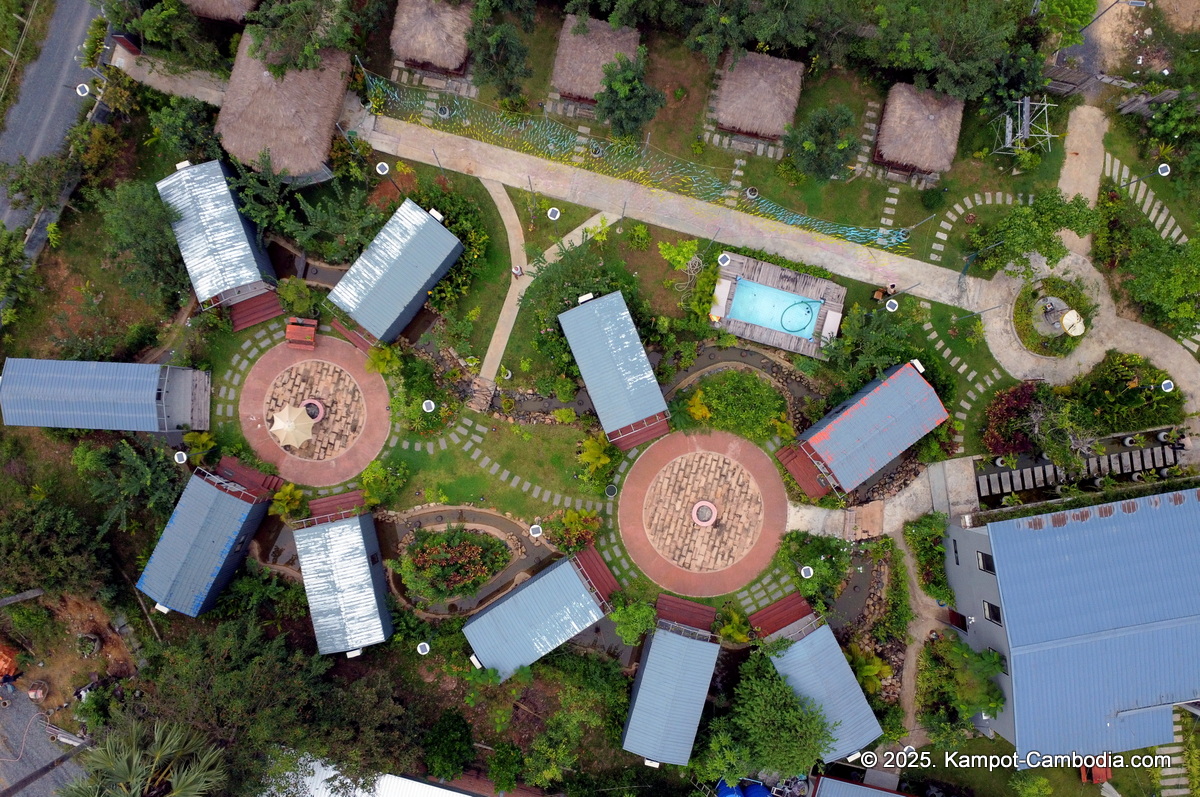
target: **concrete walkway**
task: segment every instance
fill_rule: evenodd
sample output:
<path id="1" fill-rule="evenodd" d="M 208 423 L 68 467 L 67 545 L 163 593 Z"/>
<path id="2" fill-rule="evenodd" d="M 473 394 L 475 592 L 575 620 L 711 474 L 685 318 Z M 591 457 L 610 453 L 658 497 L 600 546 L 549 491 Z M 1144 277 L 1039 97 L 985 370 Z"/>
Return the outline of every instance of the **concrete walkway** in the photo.
<path id="1" fill-rule="evenodd" d="M 481 366 L 479 376 L 484 379 L 495 381 L 506 345 L 517 316 L 520 298 L 533 278 L 528 272 L 523 227 L 504 185 L 496 181 L 484 179 L 483 183 L 499 212 L 507 233 L 511 264 L 521 272 L 521 276 L 514 276 L 511 283 Z"/>
<path id="2" fill-rule="evenodd" d="M 1066 151 L 1066 158 L 1060 176 L 1058 187 L 1068 199 L 1079 193 L 1086 198 L 1090 206 L 1095 206 L 1104 165 L 1104 137 L 1108 129 L 1108 120 L 1103 110 L 1097 107 L 1085 105 L 1074 108 L 1069 115 L 1067 135 L 1063 144 Z M 1065 229 L 1060 235 L 1070 251 L 1086 256 L 1090 254 L 1091 236 L 1082 238 Z"/>
<path id="3" fill-rule="evenodd" d="M 959 273 L 896 254 L 851 243 L 717 205 L 606 176 L 493 145 L 385 117 L 366 116 L 356 130 L 378 150 L 418 162 L 436 163 L 439 158 L 443 167 L 513 186 L 526 187 L 532 179 L 536 191 L 548 196 L 607 211 L 609 217 L 619 216 L 622 208 L 626 217 L 708 239 L 720 232 L 720 240 L 735 245 L 765 249 L 788 258 L 829 269 L 838 274 L 876 285 L 894 282 L 905 287 L 921 283 L 910 292 L 915 296 L 976 310 L 985 283 L 977 278 L 959 278 Z"/>

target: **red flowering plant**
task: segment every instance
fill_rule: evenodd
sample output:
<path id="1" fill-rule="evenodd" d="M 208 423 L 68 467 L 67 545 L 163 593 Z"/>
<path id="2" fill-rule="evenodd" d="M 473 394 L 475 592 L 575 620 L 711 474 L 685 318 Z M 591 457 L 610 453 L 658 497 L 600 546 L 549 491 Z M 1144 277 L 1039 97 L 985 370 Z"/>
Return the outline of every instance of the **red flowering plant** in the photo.
<path id="1" fill-rule="evenodd" d="M 438 532 L 417 531 L 414 542 L 402 550 L 398 569 L 407 590 L 412 597 L 438 601 L 461 595 L 471 594 L 504 568 L 511 559 L 510 551 L 504 542 L 488 534 L 457 525 Z"/>
<path id="2" fill-rule="evenodd" d="M 983 437 L 983 443 L 990 453 L 997 456 L 1029 453 L 1034 450 L 1034 445 L 1024 428 L 1031 408 L 1036 399 L 1037 382 L 1027 381 L 1005 390 L 998 391 L 986 409 L 987 427 Z"/>

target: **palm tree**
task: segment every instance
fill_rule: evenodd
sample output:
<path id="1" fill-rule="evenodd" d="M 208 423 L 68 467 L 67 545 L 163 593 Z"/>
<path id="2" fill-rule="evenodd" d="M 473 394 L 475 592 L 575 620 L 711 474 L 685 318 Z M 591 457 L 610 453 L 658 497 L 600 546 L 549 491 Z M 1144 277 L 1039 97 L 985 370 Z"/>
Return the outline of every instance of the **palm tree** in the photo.
<path id="1" fill-rule="evenodd" d="M 87 776 L 58 791 L 61 797 L 201 797 L 218 792 L 227 780 L 221 752 L 204 734 L 193 728 L 175 723 L 157 722 L 151 727 L 137 720 L 126 719 L 122 721 L 94 748 L 83 753 L 80 759 Z"/>
<path id="2" fill-rule="evenodd" d="M 286 520 L 294 519 L 300 516 L 305 507 L 306 501 L 303 491 L 293 483 L 284 483 L 273 496 L 268 512 L 270 515 L 279 516 Z"/>
<path id="3" fill-rule="evenodd" d="M 893 676 L 893 671 L 890 665 L 884 661 L 872 651 L 866 649 L 855 643 L 851 643 L 845 654 L 860 685 L 868 695 L 877 694 L 882 687 L 882 681 Z"/>

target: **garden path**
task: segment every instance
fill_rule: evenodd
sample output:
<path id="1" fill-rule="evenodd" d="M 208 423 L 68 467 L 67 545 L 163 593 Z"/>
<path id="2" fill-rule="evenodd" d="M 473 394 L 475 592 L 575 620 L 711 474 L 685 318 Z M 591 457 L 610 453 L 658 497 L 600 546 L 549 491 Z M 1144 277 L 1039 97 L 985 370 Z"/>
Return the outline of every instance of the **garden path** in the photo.
<path id="1" fill-rule="evenodd" d="M 1063 145 L 1067 154 L 1059 179 L 1059 188 L 1068 199 L 1079 193 L 1087 199 L 1090 206 L 1094 206 L 1099 190 L 1100 181 L 1104 166 L 1104 137 L 1108 129 L 1108 120 L 1102 108 L 1086 105 L 1073 108 L 1069 116 L 1067 133 Z M 1070 251 L 1086 256 L 1091 252 L 1091 236 L 1080 237 L 1065 229 L 1060 235 Z"/>

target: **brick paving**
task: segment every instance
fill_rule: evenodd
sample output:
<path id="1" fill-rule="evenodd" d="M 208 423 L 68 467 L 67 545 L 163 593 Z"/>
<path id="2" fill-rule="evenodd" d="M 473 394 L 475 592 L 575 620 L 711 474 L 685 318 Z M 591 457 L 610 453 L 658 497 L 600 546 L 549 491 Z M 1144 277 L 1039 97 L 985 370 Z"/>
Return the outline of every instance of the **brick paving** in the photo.
<path id="1" fill-rule="evenodd" d="M 643 518 L 649 540 L 657 552 L 684 569 L 695 572 L 709 572 L 725 569 L 743 558 L 753 547 L 761 534 L 763 515 L 762 496 L 749 472 L 737 462 L 721 454 L 702 452 L 683 455 L 672 461 L 658 473 L 647 492 Z M 710 501 L 717 507 L 717 520 L 710 528 L 698 526 L 692 519 L 692 507 L 701 500 Z"/>
<path id="2" fill-rule="evenodd" d="M 631 560 L 651 579 L 663 588 L 683 595 L 704 596 L 722 595 L 743 588 L 768 567 L 786 525 L 787 503 L 785 490 L 777 470 L 767 454 L 749 441 L 725 432 L 690 434 L 676 432 L 655 442 L 634 462 L 626 477 L 618 508 L 619 532 Z M 720 569 L 700 571 L 689 569 L 656 549 L 650 535 L 659 533 L 655 527 L 648 528 L 654 503 L 660 501 L 662 493 L 651 490 L 662 471 L 682 473 L 706 463 L 715 467 L 722 459 L 734 464 L 744 473 L 748 483 L 744 489 L 757 493 L 761 502 L 761 525 L 755 540 L 740 557 Z M 686 540 L 677 536 L 674 551 L 686 563 L 695 566 L 718 561 L 721 554 L 686 555 Z M 696 538 L 707 545 L 710 550 L 718 539 L 708 531 Z M 718 489 L 714 479 L 708 478 L 703 483 L 709 491 Z M 624 568 L 617 566 L 617 578 L 623 580 Z M 692 489 L 687 483 L 676 480 L 681 489 Z M 712 458 L 695 457 L 709 453 Z M 687 506 L 689 522 L 691 502 Z"/>
<path id="3" fill-rule="evenodd" d="M 388 389 L 381 375 L 367 372 L 364 367 L 366 357 L 351 344 L 330 336 L 318 335 L 316 352 L 289 349 L 284 345 L 276 345 L 263 353 L 246 374 L 237 405 L 237 415 L 247 441 L 259 456 L 279 469 L 279 475 L 287 481 L 314 487 L 337 485 L 354 478 L 381 452 L 391 432 Z M 307 459 L 296 456 L 279 447 L 269 433 L 266 402 L 276 381 L 286 372 L 308 361 L 327 363 L 345 372 L 361 393 L 362 419 L 357 439 L 352 441 L 337 455 L 324 459 Z M 330 400 L 335 403 L 345 400 L 343 396 L 336 395 Z"/>
<path id="4" fill-rule="evenodd" d="M 312 427 L 313 437 L 298 448 L 293 449 L 288 452 L 302 459 L 321 460 L 332 459 L 342 454 L 358 440 L 365 423 L 365 405 L 358 384 L 345 369 L 324 360 L 310 359 L 285 370 L 272 383 L 265 401 L 265 416 L 270 424 L 277 412 L 288 406 L 298 406 L 306 399 L 317 399 L 326 407 L 326 416 Z"/>

